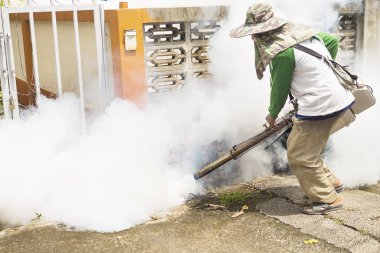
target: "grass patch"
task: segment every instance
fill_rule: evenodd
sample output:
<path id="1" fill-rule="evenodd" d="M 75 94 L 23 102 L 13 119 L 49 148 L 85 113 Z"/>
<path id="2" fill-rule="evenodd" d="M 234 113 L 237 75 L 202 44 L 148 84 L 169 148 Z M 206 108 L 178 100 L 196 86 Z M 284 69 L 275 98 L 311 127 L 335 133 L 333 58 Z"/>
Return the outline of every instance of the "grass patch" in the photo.
<path id="1" fill-rule="evenodd" d="M 225 193 L 221 194 L 218 196 L 221 203 L 228 206 L 233 205 L 242 204 L 246 203 L 247 199 L 249 198 L 251 194 L 250 193 L 246 193 L 235 192 L 231 193 Z"/>
<path id="2" fill-rule="evenodd" d="M 370 233 L 366 230 L 364 229 L 360 229 L 357 231 L 363 235 L 368 236 L 369 234 Z"/>
<path id="3" fill-rule="evenodd" d="M 338 218 L 328 215 L 326 215 L 326 217 L 332 220 L 337 224 L 339 225 L 343 225 L 344 223 L 344 221 Z"/>

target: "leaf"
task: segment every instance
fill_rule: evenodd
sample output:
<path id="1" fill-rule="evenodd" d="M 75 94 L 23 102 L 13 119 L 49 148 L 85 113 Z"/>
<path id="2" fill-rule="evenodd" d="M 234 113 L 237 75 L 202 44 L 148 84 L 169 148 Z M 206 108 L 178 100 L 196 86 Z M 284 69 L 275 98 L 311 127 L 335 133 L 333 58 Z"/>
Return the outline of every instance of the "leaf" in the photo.
<path id="1" fill-rule="evenodd" d="M 315 239 L 308 239 L 310 240 L 305 240 L 304 243 L 307 244 L 315 244 L 319 243 L 319 241 Z"/>
<path id="2" fill-rule="evenodd" d="M 234 218 L 238 217 L 244 214 L 244 213 L 243 209 L 242 211 L 237 212 L 232 215 L 231 217 Z"/>
<path id="3" fill-rule="evenodd" d="M 223 205 L 209 204 L 205 204 L 205 207 L 209 210 L 223 210 L 227 208 L 227 207 Z"/>
<path id="4" fill-rule="evenodd" d="M 247 205 L 243 205 L 245 206 L 242 206 L 241 210 L 242 211 L 236 212 L 230 217 L 234 218 L 240 216 L 244 214 L 244 210 L 248 210 L 249 209 Z"/>
<path id="5" fill-rule="evenodd" d="M 243 211 L 244 210 L 248 210 L 250 208 L 246 205 L 242 206 L 241 210 Z"/>

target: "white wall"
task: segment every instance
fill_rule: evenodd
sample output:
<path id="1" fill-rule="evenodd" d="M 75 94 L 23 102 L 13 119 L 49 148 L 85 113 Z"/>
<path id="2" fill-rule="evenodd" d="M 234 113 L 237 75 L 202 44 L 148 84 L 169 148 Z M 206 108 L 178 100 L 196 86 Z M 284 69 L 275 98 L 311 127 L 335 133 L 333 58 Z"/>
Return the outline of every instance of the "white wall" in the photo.
<path id="1" fill-rule="evenodd" d="M 19 79 L 26 80 L 25 60 L 24 53 L 24 47 L 22 35 L 22 25 L 20 21 L 13 21 L 15 22 L 11 22 L 12 40 L 12 44 L 14 53 L 14 60 L 16 71 L 16 75 Z"/>
<path id="2" fill-rule="evenodd" d="M 376 62 L 380 57 L 380 51 L 378 50 L 380 43 L 380 0 L 365 0 L 365 15 L 364 20 L 365 18 L 364 29 L 364 59 L 376 59 Z"/>

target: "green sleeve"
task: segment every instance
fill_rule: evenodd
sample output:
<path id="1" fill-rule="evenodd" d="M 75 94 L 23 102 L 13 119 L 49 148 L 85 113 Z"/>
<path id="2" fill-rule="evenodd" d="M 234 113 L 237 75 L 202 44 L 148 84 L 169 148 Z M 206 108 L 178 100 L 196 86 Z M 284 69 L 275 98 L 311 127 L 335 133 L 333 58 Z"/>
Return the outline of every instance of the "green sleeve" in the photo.
<path id="1" fill-rule="evenodd" d="M 338 52 L 339 44 L 339 40 L 337 37 L 333 36 L 328 33 L 324 32 L 321 32 L 317 34 L 318 37 L 322 39 L 331 56 L 333 60 L 335 60 Z"/>
<path id="2" fill-rule="evenodd" d="M 270 100 L 269 113 L 272 117 L 276 118 L 283 107 L 287 99 L 290 90 L 293 74 L 295 66 L 294 48 L 289 48 L 282 52 L 277 55 L 272 59 L 270 64 L 271 82 L 271 87 Z"/>

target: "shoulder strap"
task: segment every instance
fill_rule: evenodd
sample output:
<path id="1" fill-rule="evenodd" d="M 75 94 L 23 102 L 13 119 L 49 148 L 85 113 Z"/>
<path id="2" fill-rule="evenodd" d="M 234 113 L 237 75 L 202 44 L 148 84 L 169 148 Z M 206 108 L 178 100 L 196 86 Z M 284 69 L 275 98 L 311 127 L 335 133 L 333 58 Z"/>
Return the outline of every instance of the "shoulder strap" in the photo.
<path id="1" fill-rule="evenodd" d="M 338 63 L 332 60 L 327 58 L 315 51 L 307 47 L 303 46 L 299 44 L 292 46 L 297 49 L 313 56 L 317 58 L 321 59 L 327 63 L 332 69 L 336 75 L 339 75 L 335 69 L 335 67 L 339 66 L 345 73 L 347 73 L 355 82 L 358 78 L 358 76 L 354 74 L 347 70 L 346 66 L 342 66 Z"/>
<path id="2" fill-rule="evenodd" d="M 317 58 L 324 60 L 324 61 L 328 61 L 328 59 L 322 55 L 315 51 L 307 47 L 303 46 L 299 44 L 297 44 L 293 46 L 295 48 L 299 50 L 309 54 Z"/>

